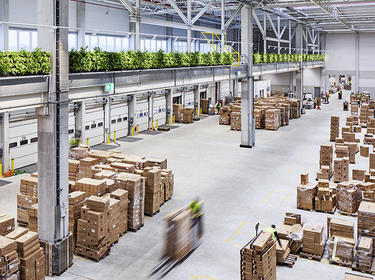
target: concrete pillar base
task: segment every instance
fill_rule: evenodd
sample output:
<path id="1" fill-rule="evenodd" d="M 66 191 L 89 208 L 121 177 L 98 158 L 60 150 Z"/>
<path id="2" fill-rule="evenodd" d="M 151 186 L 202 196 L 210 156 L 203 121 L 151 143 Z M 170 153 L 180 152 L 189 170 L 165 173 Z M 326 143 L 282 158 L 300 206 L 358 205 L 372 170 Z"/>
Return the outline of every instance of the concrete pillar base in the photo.
<path id="1" fill-rule="evenodd" d="M 73 239 L 70 233 L 66 238 L 58 242 L 52 243 L 45 241 L 40 240 L 40 246 L 44 249 L 46 265 L 46 276 L 59 276 L 65 272 L 73 263 L 73 250 L 72 252 L 73 244 Z"/>

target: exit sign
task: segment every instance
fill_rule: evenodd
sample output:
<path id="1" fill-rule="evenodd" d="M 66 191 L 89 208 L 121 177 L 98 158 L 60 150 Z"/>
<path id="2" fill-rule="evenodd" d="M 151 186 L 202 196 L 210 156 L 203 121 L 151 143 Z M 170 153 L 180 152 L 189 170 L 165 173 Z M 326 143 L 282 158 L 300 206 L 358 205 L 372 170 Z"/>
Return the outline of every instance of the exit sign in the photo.
<path id="1" fill-rule="evenodd" d="M 107 83 L 106 82 L 104 91 L 107 93 L 113 93 L 114 85 L 113 83 Z"/>

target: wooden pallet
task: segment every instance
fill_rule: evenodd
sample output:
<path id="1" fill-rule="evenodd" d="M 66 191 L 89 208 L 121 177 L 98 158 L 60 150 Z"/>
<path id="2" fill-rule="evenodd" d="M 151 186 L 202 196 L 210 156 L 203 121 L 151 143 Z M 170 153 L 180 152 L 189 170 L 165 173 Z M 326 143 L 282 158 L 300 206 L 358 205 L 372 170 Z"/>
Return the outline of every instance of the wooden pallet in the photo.
<path id="1" fill-rule="evenodd" d="M 193 121 L 199 121 L 200 119 L 200 117 L 198 116 L 194 116 L 193 119 Z"/>
<path id="2" fill-rule="evenodd" d="M 308 209 L 300 207 L 298 207 L 296 208 L 301 210 L 313 212 L 315 210 L 313 209 Z"/>
<path id="3" fill-rule="evenodd" d="M 314 210 L 317 212 L 323 213 L 334 214 L 336 210 L 336 206 L 332 211 L 328 211 Z"/>
<path id="4" fill-rule="evenodd" d="M 144 225 L 143 223 L 139 228 L 135 229 L 128 228 L 128 231 L 135 232 L 136 232 L 141 229 Z"/>
<path id="5" fill-rule="evenodd" d="M 29 228 L 28 227 L 28 223 L 23 222 L 19 221 L 17 221 L 18 226 L 23 227 Z"/>
<path id="6" fill-rule="evenodd" d="M 358 213 L 349 213 L 338 210 L 338 213 L 341 215 L 355 217 L 359 216 L 358 215 Z"/>
<path id="7" fill-rule="evenodd" d="M 159 210 L 151 214 L 149 213 L 145 213 L 146 216 L 152 217 L 160 212 L 160 208 Z"/>
<path id="8" fill-rule="evenodd" d="M 280 263 L 280 265 L 286 266 L 290 268 L 292 268 L 294 265 L 297 259 L 297 255 L 291 254 L 289 254 L 284 263 Z"/>
<path id="9" fill-rule="evenodd" d="M 170 126 L 166 125 L 162 125 L 164 126 L 159 126 L 157 130 L 162 131 L 170 131 Z"/>
<path id="10" fill-rule="evenodd" d="M 110 251 L 110 246 L 109 248 L 102 257 L 98 258 L 89 257 L 85 255 L 77 253 L 74 254 L 77 256 L 79 256 L 83 258 L 97 262 L 98 262 L 108 256 Z"/>
<path id="11" fill-rule="evenodd" d="M 360 267 L 358 266 L 357 262 L 353 262 L 352 266 L 352 270 L 354 271 L 358 271 L 358 272 L 370 274 L 374 275 L 375 273 L 375 271 L 372 270 L 372 268 L 364 269 L 366 268 Z"/>
<path id="12" fill-rule="evenodd" d="M 321 261 L 321 260 L 323 256 L 313 255 L 315 254 L 308 253 L 301 251 L 300 254 L 301 257 L 304 258 L 311 260 Z"/>
<path id="13" fill-rule="evenodd" d="M 352 265 L 352 261 L 341 259 L 337 260 L 339 261 L 329 260 L 330 265 L 331 264 L 336 265 L 344 267 L 350 267 L 351 269 Z"/>

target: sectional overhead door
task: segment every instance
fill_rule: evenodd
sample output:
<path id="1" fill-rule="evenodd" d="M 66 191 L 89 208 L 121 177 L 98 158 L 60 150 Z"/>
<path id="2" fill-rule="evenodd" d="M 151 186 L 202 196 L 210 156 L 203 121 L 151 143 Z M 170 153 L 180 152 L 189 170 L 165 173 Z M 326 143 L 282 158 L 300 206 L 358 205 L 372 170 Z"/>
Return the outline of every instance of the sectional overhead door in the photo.
<path id="1" fill-rule="evenodd" d="M 222 80 L 224 81 L 220 81 L 220 95 L 223 100 L 225 99 L 225 96 L 230 96 L 230 91 L 231 91 L 229 87 L 229 81 L 227 80 Z"/>
<path id="2" fill-rule="evenodd" d="M 14 165 L 15 169 L 27 166 L 33 164 L 37 162 L 38 141 L 37 134 L 37 120 L 35 116 L 31 117 L 25 114 L 21 115 L 17 114 L 17 115 L 10 113 L 9 134 L 9 138 L 10 158 L 14 160 Z"/>
<path id="3" fill-rule="evenodd" d="M 116 132 L 116 138 L 119 138 L 124 137 L 128 135 L 128 127 L 129 129 L 128 120 L 128 107 L 126 101 L 124 101 L 120 103 L 113 103 L 111 106 L 111 139 L 114 139 L 114 132 Z"/>
<path id="4" fill-rule="evenodd" d="M 158 125 L 165 125 L 167 121 L 166 118 L 166 99 L 164 95 L 163 96 L 155 97 L 154 98 L 154 104 L 153 108 L 154 110 L 154 117 L 153 117 L 155 124 L 157 120 L 158 121 Z"/>
<path id="5" fill-rule="evenodd" d="M 85 125 L 84 129 L 85 129 L 86 136 L 89 140 L 89 145 L 92 146 L 97 145 L 103 143 L 104 137 L 104 115 L 103 106 L 101 105 L 87 105 L 86 110 L 85 121 Z"/>
<path id="6" fill-rule="evenodd" d="M 148 100 L 147 98 L 145 98 L 137 100 L 136 107 L 136 123 L 139 127 L 139 132 L 143 131 L 148 130 L 149 127 L 148 124 L 149 113 Z"/>
<path id="7" fill-rule="evenodd" d="M 183 96 L 184 96 L 184 108 L 190 108 L 194 109 L 194 92 L 185 92 Z"/>
<path id="8" fill-rule="evenodd" d="M 71 141 L 74 137 L 75 139 L 75 119 L 74 110 L 70 110 L 69 113 L 68 129 L 69 141 Z"/>

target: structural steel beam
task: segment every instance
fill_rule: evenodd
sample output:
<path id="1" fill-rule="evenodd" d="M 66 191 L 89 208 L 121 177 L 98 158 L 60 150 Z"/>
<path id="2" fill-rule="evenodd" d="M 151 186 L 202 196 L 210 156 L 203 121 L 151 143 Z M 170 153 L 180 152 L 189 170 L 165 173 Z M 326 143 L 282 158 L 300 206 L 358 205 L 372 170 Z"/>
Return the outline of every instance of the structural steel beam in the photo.
<path id="1" fill-rule="evenodd" d="M 245 4 L 241 3 L 229 19 L 225 24 L 224 28 L 225 28 L 226 31 L 228 29 L 230 25 L 233 21 L 239 14 L 240 13 L 242 8 L 244 5 Z M 254 14 L 254 11 L 253 12 Z"/>
<path id="2" fill-rule="evenodd" d="M 205 13 L 211 8 L 214 1 L 215 0 L 212 0 L 212 1 L 199 11 L 199 13 L 195 15 L 193 19 L 191 20 L 191 24 L 195 24 L 196 21 Z"/>
<path id="3" fill-rule="evenodd" d="M 120 1 L 127 10 L 132 14 L 136 14 L 136 10 L 133 6 L 129 1 L 130 0 L 120 0 Z"/>
<path id="4" fill-rule="evenodd" d="M 189 24 L 188 23 L 187 17 L 184 14 L 176 4 L 174 0 L 167 0 L 168 2 L 177 13 L 184 22 L 185 24 Z"/>

